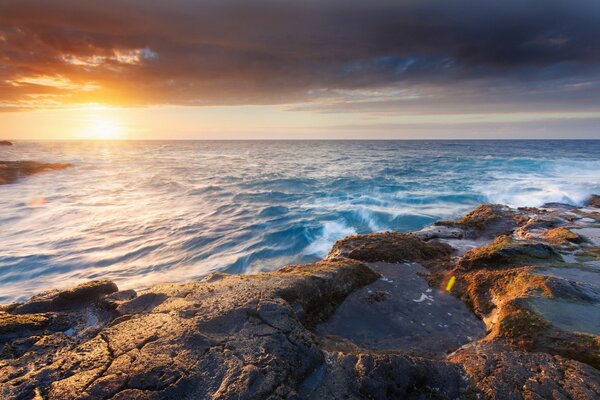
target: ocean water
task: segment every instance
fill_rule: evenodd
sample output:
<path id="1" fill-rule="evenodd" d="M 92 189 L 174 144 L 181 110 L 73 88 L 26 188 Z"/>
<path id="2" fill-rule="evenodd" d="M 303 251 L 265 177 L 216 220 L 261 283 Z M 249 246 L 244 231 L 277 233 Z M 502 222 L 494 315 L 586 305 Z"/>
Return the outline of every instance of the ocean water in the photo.
<path id="1" fill-rule="evenodd" d="M 413 231 L 442 218 L 454 218 L 483 202 L 496 202 L 519 206 L 538 206 L 546 202 L 581 203 L 589 194 L 600 193 L 600 141 L 167 141 L 163 142 L 19 142 L 14 146 L 0 148 L 0 160 L 32 160 L 74 163 L 74 168 L 26 178 L 15 184 L 0 186 L 0 302 L 19 300 L 44 290 L 71 286 L 88 279 L 112 279 L 122 288 L 142 288 L 158 282 L 198 279 L 212 271 L 243 273 L 272 270 L 287 263 L 309 262 L 325 256 L 334 241 L 350 234 L 389 230 Z"/>

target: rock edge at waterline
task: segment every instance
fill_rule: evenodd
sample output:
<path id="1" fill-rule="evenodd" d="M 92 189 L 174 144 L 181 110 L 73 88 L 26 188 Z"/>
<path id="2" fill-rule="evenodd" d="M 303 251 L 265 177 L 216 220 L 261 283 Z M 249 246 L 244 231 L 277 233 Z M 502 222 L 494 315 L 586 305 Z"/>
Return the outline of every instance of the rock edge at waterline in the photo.
<path id="1" fill-rule="evenodd" d="M 286 266 L 274 272 L 252 275 L 211 274 L 201 281 L 160 285 L 141 291 L 120 291 L 111 281 L 92 281 L 68 290 L 54 290 L 33 297 L 26 302 L 2 306 L 0 313 L 0 398 L 85 399 L 205 399 L 307 398 L 324 399 L 479 399 L 589 399 L 600 398 L 600 213 L 596 196 L 586 206 L 550 205 L 546 207 L 514 209 L 499 205 L 481 205 L 458 221 L 444 221 L 412 234 L 389 232 L 348 237 L 336 243 L 326 259 L 312 264 Z M 321 334 L 323 327 L 343 309 L 350 329 L 359 317 L 347 310 L 354 304 L 371 313 L 389 310 L 386 301 L 424 311 L 405 314 L 406 323 L 419 323 L 421 329 L 404 329 L 404 335 L 436 329 L 435 335 L 454 335 L 447 323 L 427 321 L 441 314 L 430 312 L 445 295 L 462 300 L 464 309 L 481 320 L 481 335 L 446 352 L 429 351 L 426 340 L 418 341 L 426 346 L 412 351 L 394 348 L 394 340 L 377 341 L 384 347 L 369 349 L 369 326 L 363 328 L 360 344 L 348 337 Z M 421 298 L 398 298 L 393 280 L 378 271 L 392 271 L 394 279 L 427 279 Z M 394 313 L 382 312 L 382 318 L 395 318 Z M 374 267 L 383 261 L 386 269 Z"/>

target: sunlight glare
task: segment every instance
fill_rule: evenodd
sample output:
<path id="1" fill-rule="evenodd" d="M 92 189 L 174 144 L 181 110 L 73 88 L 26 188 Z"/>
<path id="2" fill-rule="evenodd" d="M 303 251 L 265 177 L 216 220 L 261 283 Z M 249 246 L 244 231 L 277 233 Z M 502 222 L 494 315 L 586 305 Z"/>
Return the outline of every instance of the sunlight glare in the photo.
<path id="1" fill-rule="evenodd" d="M 83 131 L 83 137 L 92 140 L 115 140 L 121 138 L 123 133 L 123 129 L 118 122 L 108 116 L 92 115 L 88 120 Z"/>

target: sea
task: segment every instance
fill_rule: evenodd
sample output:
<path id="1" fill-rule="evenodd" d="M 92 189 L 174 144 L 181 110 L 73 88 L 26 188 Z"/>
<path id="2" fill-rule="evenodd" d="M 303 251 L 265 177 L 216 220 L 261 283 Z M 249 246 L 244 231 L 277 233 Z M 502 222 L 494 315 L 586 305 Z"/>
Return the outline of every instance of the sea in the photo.
<path id="1" fill-rule="evenodd" d="M 589 195 L 600 192 L 600 141 L 565 140 L 557 141 L 495 141 L 72 141 L 16 142 L 14 146 L 0 146 L 0 160 L 31 160 L 73 163 L 73 168 L 24 178 L 16 183 L 0 186 L 0 303 L 19 301 L 45 290 L 68 287 L 92 279 L 111 279 L 122 289 L 141 289 L 157 283 L 199 279 L 214 271 L 244 274 L 273 270 L 290 263 L 306 263 L 325 257 L 334 242 L 348 235 L 391 230 L 416 231 L 438 220 L 457 218 L 481 202 L 502 203 L 514 206 L 540 206 L 548 201 L 581 204 Z"/>

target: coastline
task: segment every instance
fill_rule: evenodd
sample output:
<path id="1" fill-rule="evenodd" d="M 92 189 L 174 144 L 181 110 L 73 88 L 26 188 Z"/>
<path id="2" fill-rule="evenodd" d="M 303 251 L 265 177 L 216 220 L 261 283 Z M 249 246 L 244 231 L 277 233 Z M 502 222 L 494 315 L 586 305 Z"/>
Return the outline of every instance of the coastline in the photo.
<path id="1" fill-rule="evenodd" d="M 247 275 L 214 273 L 197 282 L 158 285 L 142 291 L 119 291 L 113 282 L 93 281 L 69 290 L 48 292 L 33 297 L 27 302 L 1 306 L 0 339 L 3 349 L 0 390 L 3 397 L 78 398 L 339 398 L 521 398 L 559 396 L 581 399 L 600 397 L 600 319 L 597 312 L 600 302 L 600 212 L 597 195 L 583 208 L 554 203 L 542 208 L 511 208 L 499 205 L 481 205 L 458 221 L 439 222 L 413 234 L 390 232 L 352 236 L 338 241 L 324 260 L 310 264 L 285 266 L 275 272 Z M 383 326 L 411 324 L 422 328 L 384 332 Z M 400 295 L 422 284 L 422 297 Z M 379 327 L 362 323 L 368 314 L 381 321 Z M 398 310 L 407 310 L 398 322 Z"/>
<path id="2" fill-rule="evenodd" d="M 33 161 L 0 161 L 0 185 L 16 183 L 20 178 L 47 172 L 68 168 L 72 166 L 72 164 L 66 163 L 45 163 Z"/>

